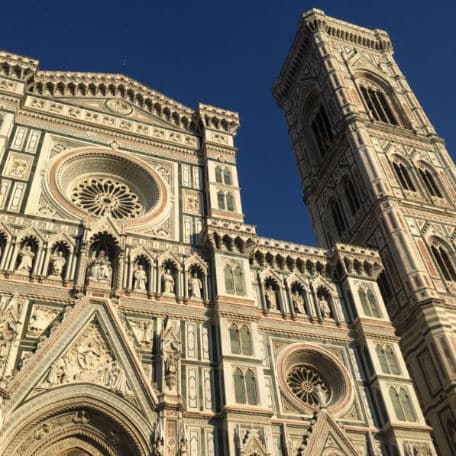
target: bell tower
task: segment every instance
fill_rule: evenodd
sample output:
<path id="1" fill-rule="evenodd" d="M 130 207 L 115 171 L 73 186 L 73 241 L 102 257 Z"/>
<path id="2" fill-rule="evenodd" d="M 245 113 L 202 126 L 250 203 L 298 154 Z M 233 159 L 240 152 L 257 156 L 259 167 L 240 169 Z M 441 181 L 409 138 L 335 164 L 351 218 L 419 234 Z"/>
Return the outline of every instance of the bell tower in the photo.
<path id="1" fill-rule="evenodd" d="M 303 188 L 304 200 L 309 209 L 319 246 L 330 247 L 339 241 L 379 249 L 386 271 L 380 276 L 379 285 L 401 342 L 402 350 L 441 454 L 456 454 L 456 257 L 456 202 L 455 167 L 445 147 L 445 143 L 436 133 L 394 59 L 391 41 L 385 31 L 368 29 L 326 16 L 322 11 L 314 9 L 303 14 L 294 41 L 273 90 L 274 97 L 285 115 Z"/>

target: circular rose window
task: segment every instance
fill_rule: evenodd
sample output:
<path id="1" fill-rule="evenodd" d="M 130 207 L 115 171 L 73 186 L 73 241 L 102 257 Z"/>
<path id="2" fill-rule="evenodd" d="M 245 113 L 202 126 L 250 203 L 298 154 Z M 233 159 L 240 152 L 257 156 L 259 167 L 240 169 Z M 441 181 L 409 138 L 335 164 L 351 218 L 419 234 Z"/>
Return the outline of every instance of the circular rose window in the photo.
<path id="1" fill-rule="evenodd" d="M 147 164 L 132 156 L 127 156 L 121 152 L 104 149 L 83 148 L 67 152 L 57 156 L 48 173 L 48 187 L 57 202 L 63 207 L 79 217 L 87 216 L 100 217 L 108 215 L 115 219 L 122 220 L 132 224 L 144 224 L 153 221 L 159 221 L 167 204 L 167 188 L 160 176 Z"/>
<path id="2" fill-rule="evenodd" d="M 84 180 L 76 185 L 71 192 L 71 199 L 74 204 L 84 210 L 97 216 L 101 216 L 106 214 L 110 214 L 117 219 L 137 217 L 144 213 L 144 208 L 137 194 L 130 189 L 128 185 L 115 179 L 92 178 L 84 179 Z"/>
<path id="3" fill-rule="evenodd" d="M 319 407 L 328 407 L 333 413 L 345 410 L 350 406 L 353 400 L 353 390 L 348 372 L 332 353 L 320 347 L 298 343 L 287 347 L 280 353 L 277 363 L 277 370 L 279 374 L 279 383 L 283 394 L 291 404 L 295 405 L 297 409 L 309 412 Z"/>
<path id="4" fill-rule="evenodd" d="M 288 372 L 286 381 L 295 396 L 305 403 L 311 406 L 316 406 L 321 405 L 322 398 L 329 402 L 331 390 L 325 381 L 317 371 L 313 367 L 303 364 L 299 364 L 292 367 Z"/>

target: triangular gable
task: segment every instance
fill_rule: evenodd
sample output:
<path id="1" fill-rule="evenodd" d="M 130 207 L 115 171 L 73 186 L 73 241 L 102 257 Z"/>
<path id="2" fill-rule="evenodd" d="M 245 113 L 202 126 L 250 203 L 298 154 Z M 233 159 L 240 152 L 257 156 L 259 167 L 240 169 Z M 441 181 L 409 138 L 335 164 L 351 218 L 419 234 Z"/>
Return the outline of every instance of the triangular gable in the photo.
<path id="1" fill-rule="evenodd" d="M 305 451 L 302 455 L 306 456 L 310 456 L 332 454 L 336 454 L 346 456 L 358 456 L 359 453 L 342 429 L 327 411 L 323 409 L 317 414 L 315 423 L 310 434 Z"/>
<path id="2" fill-rule="evenodd" d="M 50 336 L 7 387 L 10 398 L 4 409 L 4 415 L 9 414 L 29 399 L 50 390 L 85 383 L 106 389 L 129 401 L 146 416 L 151 415 L 157 404 L 156 395 L 145 375 L 140 361 L 118 316 L 113 310 L 109 301 L 105 300 L 92 301 L 86 297 L 79 301 L 75 308 L 65 314 L 63 321 L 53 329 Z"/>
<path id="3" fill-rule="evenodd" d="M 90 237 L 100 232 L 106 232 L 112 235 L 118 239 L 120 235 L 124 233 L 124 227 L 123 223 L 119 223 L 115 220 L 108 214 L 96 219 L 90 226 L 88 230 L 88 236 Z"/>
<path id="4" fill-rule="evenodd" d="M 112 97 L 98 98 L 79 98 L 57 97 L 58 101 L 79 107 L 102 112 L 108 115 L 120 116 L 126 119 L 147 123 L 151 125 L 169 129 L 171 128 L 175 130 L 178 129 L 172 122 L 169 122 L 142 109 L 135 105 L 130 105 L 130 103 L 125 100 L 124 104 L 119 106 L 118 113 L 113 109 L 109 109 L 106 102 L 112 100 Z"/>

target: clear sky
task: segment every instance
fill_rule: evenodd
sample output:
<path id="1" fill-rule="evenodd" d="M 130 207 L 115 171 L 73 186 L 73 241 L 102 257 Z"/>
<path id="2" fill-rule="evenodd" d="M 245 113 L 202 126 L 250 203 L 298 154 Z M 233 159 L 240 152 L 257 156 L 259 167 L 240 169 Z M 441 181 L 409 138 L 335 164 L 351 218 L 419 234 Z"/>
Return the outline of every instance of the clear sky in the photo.
<path id="1" fill-rule="evenodd" d="M 371 28 L 381 28 L 388 31 L 394 44 L 396 58 L 422 105 L 452 154 L 456 146 L 456 129 L 452 107 L 456 105 L 454 83 L 456 41 L 453 34 L 456 22 L 456 3 L 449 1 L 384 0 L 375 2 L 366 0 L 301 1 L 289 0 L 233 0 L 229 2 L 176 0 L 172 2 L 149 0 L 135 1 L 97 0 L 76 2 L 43 0 L 3 1 L 1 9 L 0 48 L 9 51 L 39 59 L 42 70 L 124 73 L 146 85 L 194 109 L 199 101 L 239 112 L 241 123 L 237 138 L 239 173 L 246 222 L 256 225 L 259 235 L 314 245 L 312 230 L 302 198 L 299 180 L 284 120 L 271 95 L 272 85 L 281 68 L 295 33 L 301 13 L 315 6 L 329 15 Z"/>

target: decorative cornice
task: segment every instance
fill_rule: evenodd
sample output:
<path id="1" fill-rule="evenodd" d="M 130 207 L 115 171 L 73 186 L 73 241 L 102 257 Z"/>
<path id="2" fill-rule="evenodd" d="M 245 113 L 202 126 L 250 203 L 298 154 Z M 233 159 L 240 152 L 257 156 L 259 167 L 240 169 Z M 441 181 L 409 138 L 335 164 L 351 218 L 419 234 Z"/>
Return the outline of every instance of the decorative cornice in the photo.
<path id="1" fill-rule="evenodd" d="M 311 9 L 303 14 L 300 20 L 297 33 L 292 44 L 291 49 L 286 59 L 279 76 L 274 84 L 273 91 L 273 95 L 279 106 L 283 108 L 286 99 L 289 91 L 304 60 L 304 55 L 312 42 L 316 43 L 315 34 L 325 33 L 338 40 L 358 46 L 362 46 L 378 52 L 393 52 L 392 45 L 389 36 L 385 31 L 378 29 L 373 30 L 351 24 L 341 20 L 326 16 L 324 12 L 318 9 Z"/>
<path id="2" fill-rule="evenodd" d="M 16 79 L 25 80 L 29 79 L 36 72 L 38 67 L 39 61 L 31 58 L 11 53 L 4 51 L 0 51 L 0 74 L 9 77 Z"/>
<path id="3" fill-rule="evenodd" d="M 66 98 L 114 98 L 123 99 L 135 106 L 158 117 L 172 126 L 201 136 L 202 127 L 234 135 L 239 125 L 239 117 L 237 113 L 212 106 L 200 103 L 197 112 L 123 74 L 44 71 L 38 71 L 39 61 L 0 50 L 0 75 L 27 82 L 27 93 L 43 96 L 51 99 Z"/>

